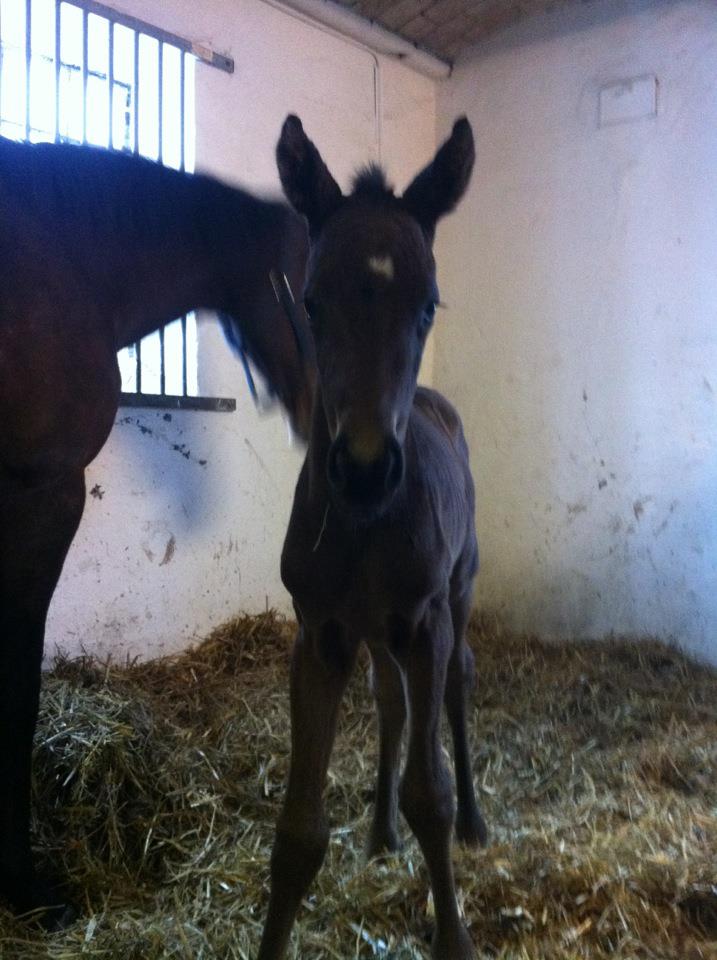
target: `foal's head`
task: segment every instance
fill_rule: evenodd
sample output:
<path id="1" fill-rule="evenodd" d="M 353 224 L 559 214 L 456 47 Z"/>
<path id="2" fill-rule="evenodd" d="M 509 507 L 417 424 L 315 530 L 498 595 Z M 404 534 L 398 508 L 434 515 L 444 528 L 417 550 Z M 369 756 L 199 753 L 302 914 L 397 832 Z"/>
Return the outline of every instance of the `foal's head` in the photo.
<path id="1" fill-rule="evenodd" d="M 327 469 L 334 500 L 356 516 L 367 518 L 378 515 L 388 504 L 402 480 L 404 469 L 404 442 L 416 386 L 419 364 L 438 300 L 432 244 L 437 220 L 456 206 L 469 182 L 475 156 L 471 127 L 464 117 L 455 123 L 452 134 L 400 198 L 395 196 L 379 168 L 371 167 L 357 175 L 350 196 L 344 196 L 296 116 L 286 118 L 276 152 L 281 182 L 289 202 L 307 218 L 312 243 L 304 298 L 315 342 L 321 395 L 331 440 Z"/>

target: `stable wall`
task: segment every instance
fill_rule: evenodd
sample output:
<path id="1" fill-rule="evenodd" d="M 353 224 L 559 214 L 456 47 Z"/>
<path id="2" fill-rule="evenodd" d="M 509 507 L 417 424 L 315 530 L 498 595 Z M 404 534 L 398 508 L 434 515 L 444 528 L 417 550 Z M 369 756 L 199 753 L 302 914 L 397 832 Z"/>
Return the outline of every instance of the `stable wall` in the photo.
<path id="1" fill-rule="evenodd" d="M 236 414 L 120 409 L 109 442 L 87 472 L 87 507 L 49 613 L 46 650 L 51 655 L 57 645 L 74 654 L 82 649 L 115 657 L 160 655 L 187 645 L 239 610 L 257 612 L 270 605 L 288 613 L 291 605 L 279 579 L 279 557 L 302 452 L 290 446 L 281 416 L 259 416 L 249 398 L 241 369 L 227 348 L 215 322 L 200 324 L 200 389 L 205 393 L 238 398 Z M 199 64 L 197 68 L 197 167 L 259 191 L 279 193 L 273 150 L 286 113 L 297 112 L 344 188 L 357 164 L 384 157 L 391 176 L 400 188 L 431 155 L 435 144 L 435 87 L 430 80 L 258 0 L 113 0 L 114 7 L 234 57 L 236 69 L 231 76 Z"/>
<path id="2" fill-rule="evenodd" d="M 457 403 L 464 416 L 478 488 L 478 527 L 483 559 L 478 589 L 478 604 L 514 628 L 552 637 L 600 637 L 611 633 L 672 638 L 696 654 L 717 660 L 717 175 L 717 7 L 713 2 L 648 3 L 593 3 L 537 19 L 473 50 L 438 92 L 439 136 L 445 136 L 455 115 L 465 112 L 474 124 L 479 156 L 471 190 L 456 214 L 439 229 L 438 255 L 449 310 L 439 318 L 434 366 L 435 384 Z M 658 77 L 658 116 L 599 128 L 597 99 L 602 86 L 646 75 Z"/>

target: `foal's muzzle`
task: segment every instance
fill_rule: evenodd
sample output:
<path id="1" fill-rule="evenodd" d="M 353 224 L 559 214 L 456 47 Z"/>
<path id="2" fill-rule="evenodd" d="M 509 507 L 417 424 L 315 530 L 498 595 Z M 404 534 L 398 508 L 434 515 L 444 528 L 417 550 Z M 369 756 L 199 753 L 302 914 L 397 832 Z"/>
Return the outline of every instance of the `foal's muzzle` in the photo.
<path id="1" fill-rule="evenodd" d="M 341 432 L 330 447 L 327 466 L 328 479 L 334 495 L 347 507 L 357 512 L 373 513 L 386 504 L 402 480 L 404 468 L 403 450 L 394 436 L 386 436 L 382 447 L 373 458 L 368 460 L 360 459 L 352 455 L 350 443 L 346 435 Z"/>

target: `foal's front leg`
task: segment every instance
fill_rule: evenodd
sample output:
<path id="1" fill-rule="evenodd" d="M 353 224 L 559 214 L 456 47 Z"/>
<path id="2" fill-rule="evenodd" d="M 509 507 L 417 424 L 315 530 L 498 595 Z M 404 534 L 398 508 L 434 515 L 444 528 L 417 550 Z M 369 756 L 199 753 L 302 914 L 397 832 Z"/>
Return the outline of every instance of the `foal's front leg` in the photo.
<path id="1" fill-rule="evenodd" d="M 294 919 L 302 899 L 324 859 L 329 839 L 329 829 L 323 806 L 323 790 L 335 732 L 339 705 L 354 664 L 357 644 L 347 636 L 338 624 L 330 622 L 315 631 L 300 627 L 293 653 L 291 675 L 291 694 L 292 753 L 286 800 L 278 822 L 271 860 L 271 894 L 258 960 L 279 960 L 284 956 Z"/>
<path id="2" fill-rule="evenodd" d="M 440 721 L 445 688 L 447 668 L 453 645 L 453 634 L 449 606 L 445 597 L 432 601 L 426 614 L 413 633 L 405 656 L 410 724 L 408 755 L 400 792 L 401 808 L 423 851 L 429 871 L 435 906 L 436 925 L 432 945 L 433 960 L 474 960 L 472 941 L 459 916 L 450 852 L 454 815 L 452 780 L 443 761 L 440 740 Z"/>
<path id="3" fill-rule="evenodd" d="M 397 800 L 402 736 L 406 717 L 405 694 L 401 669 L 383 643 L 370 646 L 372 666 L 372 688 L 377 706 L 379 730 L 379 760 L 373 820 L 367 847 L 367 854 L 370 858 L 383 852 L 397 851 L 401 846 L 397 823 Z"/>
<path id="4" fill-rule="evenodd" d="M 466 639 L 466 630 L 472 604 L 472 585 L 462 596 L 451 597 L 450 605 L 454 636 L 453 650 L 449 661 L 445 697 L 445 704 L 453 739 L 457 797 L 456 835 L 463 844 L 474 846 L 478 844 L 486 847 L 488 835 L 486 824 L 476 800 L 473 784 L 467 726 L 467 705 L 475 687 L 475 659 Z"/>

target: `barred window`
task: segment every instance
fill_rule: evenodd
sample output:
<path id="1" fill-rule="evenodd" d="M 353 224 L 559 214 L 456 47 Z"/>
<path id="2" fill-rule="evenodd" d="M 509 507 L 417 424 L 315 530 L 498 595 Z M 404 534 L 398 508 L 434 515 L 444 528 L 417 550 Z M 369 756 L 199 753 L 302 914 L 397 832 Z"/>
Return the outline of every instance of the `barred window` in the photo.
<path id="1" fill-rule="evenodd" d="M 232 72 L 232 60 L 202 49 L 199 53 L 188 41 L 90 0 L 0 0 L 0 135 L 17 140 L 89 144 L 141 155 L 175 169 L 193 172 L 195 157 L 195 67 L 198 56 L 210 65 Z M 211 406 L 211 398 L 199 398 L 196 316 L 191 312 L 119 352 L 123 403 L 177 406 Z"/>

